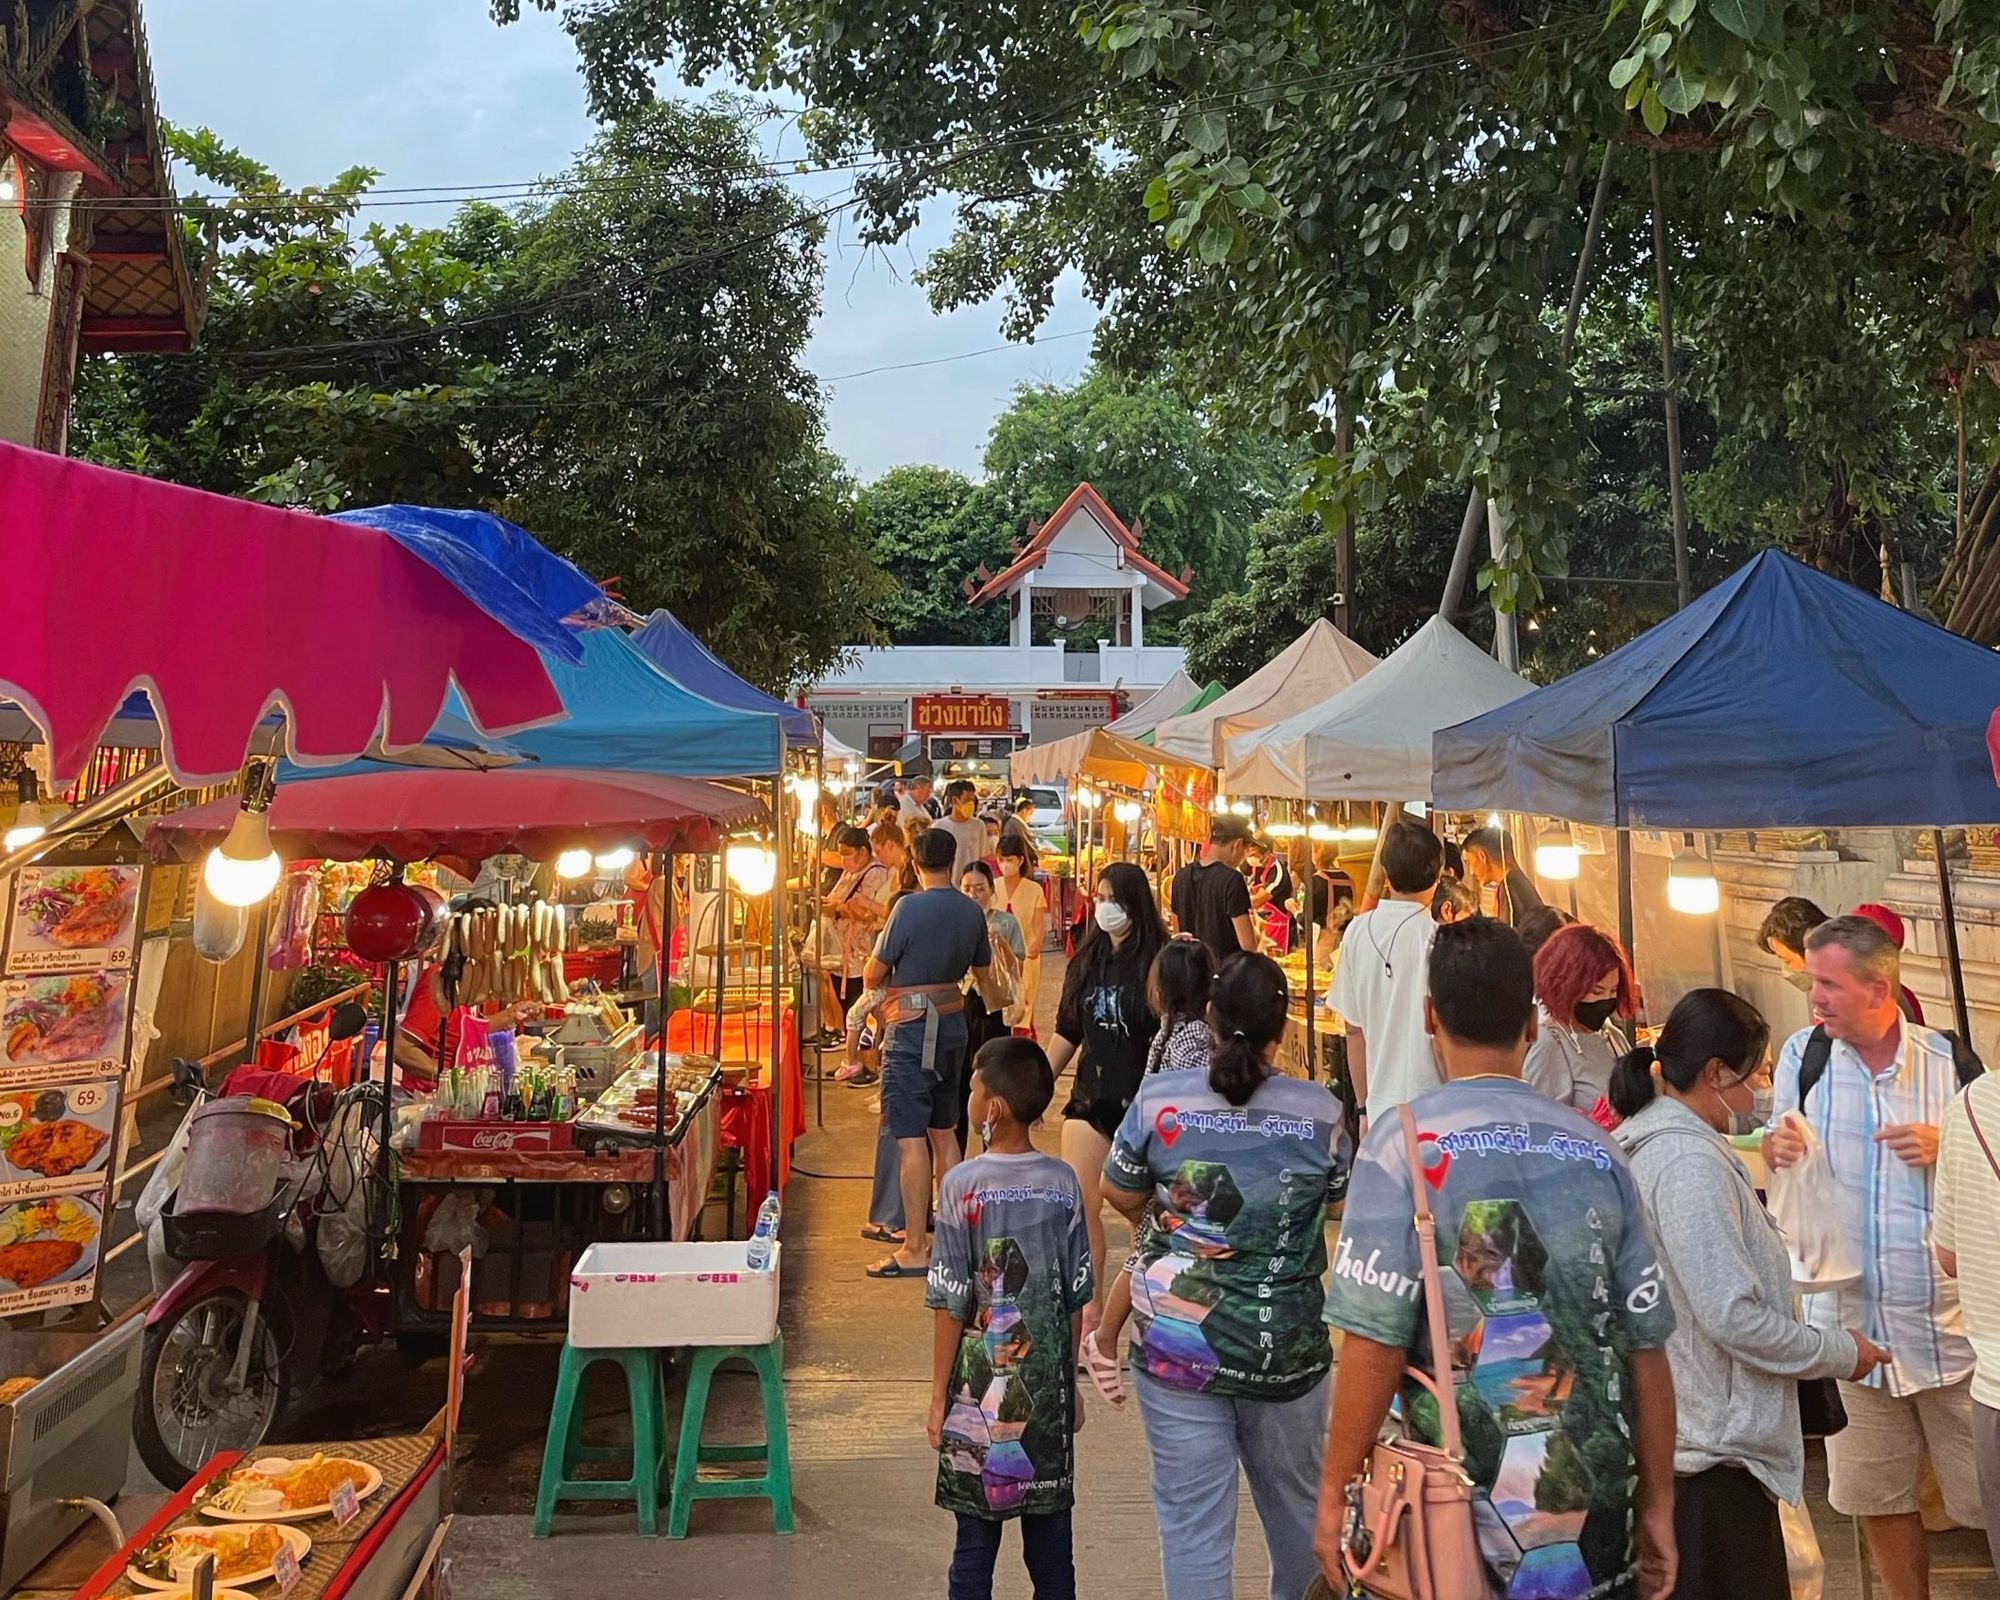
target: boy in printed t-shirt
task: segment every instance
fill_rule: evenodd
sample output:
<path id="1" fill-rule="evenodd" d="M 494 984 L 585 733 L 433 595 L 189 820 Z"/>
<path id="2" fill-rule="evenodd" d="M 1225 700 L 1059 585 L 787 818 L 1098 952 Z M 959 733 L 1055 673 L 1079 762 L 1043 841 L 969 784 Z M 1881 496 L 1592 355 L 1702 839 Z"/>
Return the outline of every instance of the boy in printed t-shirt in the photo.
<path id="1" fill-rule="evenodd" d="M 1075 1600 L 1071 1531 L 1075 1432 L 1083 1423 L 1075 1376 L 1082 1310 L 1093 1299 L 1095 1284 L 1080 1188 L 1070 1166 L 1033 1149 L 1029 1133 L 1054 1096 L 1054 1078 L 1046 1054 L 1032 1041 L 1008 1036 L 986 1043 L 973 1058 L 969 1116 L 982 1133 L 985 1153 L 955 1167 L 943 1180 L 925 1300 L 936 1315 L 929 1441 L 940 1452 L 936 1501 L 957 1516 L 958 1534 L 947 1587 L 950 1600 L 988 1600 L 1005 1520 L 1020 1520 L 1024 1558 L 1037 1600 Z"/>
<path id="2" fill-rule="evenodd" d="M 1415 1183 L 1425 1184 L 1433 1216 L 1454 1391 L 1489 1594 L 1667 1600 L 1676 1579 L 1673 1516 L 1674 1393 L 1664 1348 L 1675 1319 L 1625 1154 L 1585 1117 L 1526 1086 L 1520 1073 L 1536 1028 L 1531 961 L 1518 936 L 1500 922 L 1478 919 L 1438 928 L 1431 950 L 1424 1021 L 1440 1055 L 1444 1085 L 1411 1101 L 1421 1173 L 1412 1173 L 1401 1115 L 1392 1111 L 1369 1130 L 1355 1167 L 1326 1299 L 1325 1320 L 1345 1331 L 1323 1468 L 1315 1549 L 1323 1569 L 1338 1584 L 1341 1538 L 1352 1506 L 1348 1495 L 1397 1392 L 1415 1436 L 1439 1443 L 1437 1402 L 1403 1371 L 1431 1371 L 1420 1247 L 1412 1224 Z"/>

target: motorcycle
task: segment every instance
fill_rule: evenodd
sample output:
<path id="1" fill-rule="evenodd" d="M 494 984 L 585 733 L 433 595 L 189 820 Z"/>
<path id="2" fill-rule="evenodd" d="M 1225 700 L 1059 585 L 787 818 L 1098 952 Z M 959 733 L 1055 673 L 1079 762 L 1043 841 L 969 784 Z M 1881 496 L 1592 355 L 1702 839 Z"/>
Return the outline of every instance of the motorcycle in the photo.
<path id="1" fill-rule="evenodd" d="M 178 1489 L 220 1451 L 252 1452 L 279 1432 L 290 1398 L 315 1378 L 349 1368 L 364 1345 L 386 1337 L 392 1327 L 392 1296 L 375 1272 L 375 1221 L 354 1225 L 355 1201 L 370 1205 L 372 1129 L 379 1123 L 383 1087 L 367 1081 L 338 1092 L 312 1079 L 241 1067 L 224 1080 L 219 1096 L 254 1093 L 281 1101 L 293 1118 L 282 1181 L 268 1203 L 257 1211 L 176 1216 L 171 1194 L 157 1220 L 165 1256 L 184 1265 L 146 1313 L 134 1434 L 140 1457 L 161 1484 Z M 196 1067 L 175 1062 L 177 1092 L 190 1105 L 211 1097 Z M 330 1244 L 358 1269 L 346 1287 L 329 1277 L 321 1245 Z M 361 1025 L 336 1014 L 334 1037 L 351 1037 Z"/>

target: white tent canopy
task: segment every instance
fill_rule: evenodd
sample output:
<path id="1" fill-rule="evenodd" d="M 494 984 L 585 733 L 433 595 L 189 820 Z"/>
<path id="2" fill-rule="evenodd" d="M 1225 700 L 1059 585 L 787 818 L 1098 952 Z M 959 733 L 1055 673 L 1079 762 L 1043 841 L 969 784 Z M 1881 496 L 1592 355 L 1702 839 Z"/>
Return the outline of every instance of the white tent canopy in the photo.
<path id="1" fill-rule="evenodd" d="M 1264 727 L 1323 702 L 1360 679 L 1377 665 L 1377 659 L 1322 618 L 1264 667 L 1202 709 L 1187 716 L 1169 718 L 1156 726 L 1153 743 L 1164 753 L 1191 764 L 1213 769 L 1225 765 L 1227 740 L 1250 730 Z"/>
<path id="2" fill-rule="evenodd" d="M 1134 739 L 1154 730 L 1160 722 L 1173 716 L 1197 696 L 1202 688 L 1182 669 L 1177 669 L 1168 682 L 1107 725 L 1111 732 Z"/>
<path id="3" fill-rule="evenodd" d="M 1363 679 L 1320 703 L 1283 720 L 1230 738 L 1222 778 L 1226 791 L 1237 794 L 1332 799 L 1410 800 L 1431 796 L 1433 733 L 1500 707 L 1527 693 L 1534 686 L 1501 666 L 1441 617 L 1434 617 Z"/>
<path id="4" fill-rule="evenodd" d="M 863 759 L 860 752 L 845 744 L 822 722 L 821 728 L 824 764 L 828 767 L 842 765 L 850 759 L 859 762 Z"/>

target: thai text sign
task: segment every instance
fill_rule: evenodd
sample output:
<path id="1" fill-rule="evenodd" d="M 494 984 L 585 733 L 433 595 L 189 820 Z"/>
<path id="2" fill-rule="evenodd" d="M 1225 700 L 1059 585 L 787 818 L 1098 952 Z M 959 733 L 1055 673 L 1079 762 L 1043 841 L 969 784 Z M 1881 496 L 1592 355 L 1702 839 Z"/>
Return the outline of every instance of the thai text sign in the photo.
<path id="1" fill-rule="evenodd" d="M 916 733 L 1003 733 L 1009 731 L 1012 721 L 1011 703 L 1006 695 L 921 695 L 912 697 L 910 703 L 910 729 Z"/>

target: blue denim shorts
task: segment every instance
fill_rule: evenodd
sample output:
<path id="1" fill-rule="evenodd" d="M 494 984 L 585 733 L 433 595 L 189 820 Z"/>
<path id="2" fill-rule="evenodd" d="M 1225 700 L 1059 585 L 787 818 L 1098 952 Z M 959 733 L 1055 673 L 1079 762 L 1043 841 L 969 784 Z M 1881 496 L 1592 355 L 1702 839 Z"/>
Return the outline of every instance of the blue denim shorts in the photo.
<path id="1" fill-rule="evenodd" d="M 887 1033 L 882 1062 L 882 1106 L 891 1136 L 898 1139 L 924 1138 L 931 1129 L 954 1129 L 958 1114 L 956 1093 L 967 1040 L 967 1021 L 962 1011 L 938 1016 L 933 1071 L 925 1071 L 922 1058 L 925 1023 L 922 1017 L 895 1025 Z"/>

